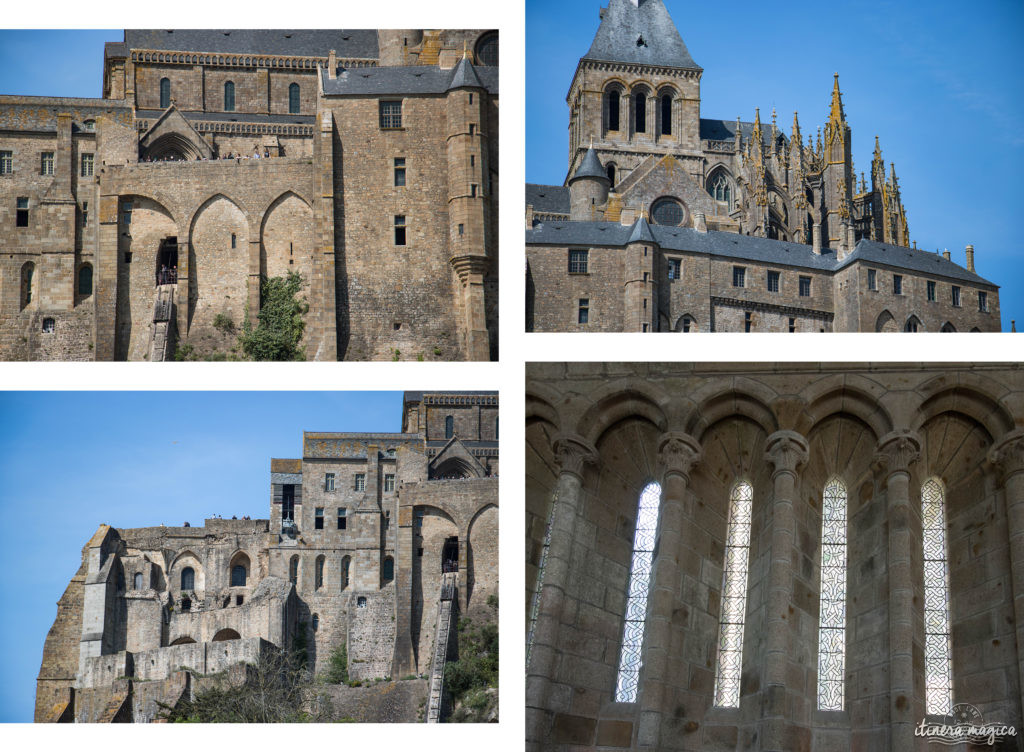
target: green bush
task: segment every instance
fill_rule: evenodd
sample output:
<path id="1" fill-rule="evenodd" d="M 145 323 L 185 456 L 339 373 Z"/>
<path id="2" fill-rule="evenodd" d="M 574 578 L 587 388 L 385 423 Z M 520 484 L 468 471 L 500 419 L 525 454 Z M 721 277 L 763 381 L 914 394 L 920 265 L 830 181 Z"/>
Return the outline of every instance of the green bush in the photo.
<path id="1" fill-rule="evenodd" d="M 334 684 L 345 684 L 349 683 L 347 648 L 346 644 L 342 644 L 333 650 L 329 658 L 328 669 L 324 675 L 324 679 L 327 683 Z"/>
<path id="2" fill-rule="evenodd" d="M 258 325 L 253 329 L 247 313 L 242 332 L 238 339 L 240 345 L 247 358 L 258 361 L 286 361 L 305 360 L 300 344 L 305 326 L 304 316 L 308 310 L 308 304 L 298 296 L 302 286 L 302 277 L 296 273 L 290 271 L 286 277 L 260 278 L 261 309 L 258 315 Z"/>
<path id="3" fill-rule="evenodd" d="M 229 314 L 221 312 L 215 315 L 213 322 L 213 327 L 224 334 L 233 334 L 235 331 L 235 325 L 232 318 Z"/>
<path id="4" fill-rule="evenodd" d="M 458 660 L 447 664 L 445 668 L 445 687 L 451 694 L 455 702 L 478 711 L 484 710 L 489 702 L 486 690 L 497 687 L 499 658 L 498 645 L 498 624 L 486 623 L 477 628 L 470 619 L 460 619 L 458 623 Z"/>

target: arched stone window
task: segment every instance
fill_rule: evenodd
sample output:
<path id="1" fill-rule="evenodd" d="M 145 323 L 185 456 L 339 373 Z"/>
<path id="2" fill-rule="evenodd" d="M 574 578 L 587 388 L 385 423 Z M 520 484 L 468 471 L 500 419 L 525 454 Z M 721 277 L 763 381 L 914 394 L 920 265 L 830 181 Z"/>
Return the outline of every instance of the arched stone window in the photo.
<path id="1" fill-rule="evenodd" d="M 143 589 L 143 574 L 140 572 L 136 572 L 134 576 L 133 589 L 138 590 Z"/>
<path id="2" fill-rule="evenodd" d="M 608 177 L 611 187 L 614 187 L 616 183 L 616 166 L 614 162 L 609 162 L 606 166 L 606 173 Z"/>
<path id="3" fill-rule="evenodd" d="M 921 325 L 920 321 L 916 316 L 912 315 L 908 319 L 905 325 L 905 331 L 914 333 L 918 332 Z"/>
<path id="4" fill-rule="evenodd" d="M 349 586 L 350 582 L 350 576 L 351 556 L 346 556 L 342 558 L 341 567 L 341 582 L 340 586 L 342 591 L 346 590 Z"/>
<path id="5" fill-rule="evenodd" d="M 300 110 L 300 88 L 298 83 L 291 83 L 289 86 L 289 114 L 299 114 Z"/>
<path id="6" fill-rule="evenodd" d="M 659 515 L 661 488 L 657 482 L 650 482 L 643 489 L 639 497 L 624 625 L 615 693 L 615 702 L 635 702 L 637 697 L 638 679 L 642 663 L 642 652 L 647 612 L 647 603 Z"/>
<path id="7" fill-rule="evenodd" d="M 634 93 L 632 97 L 633 102 L 634 130 L 637 133 L 646 133 L 646 107 L 647 95 L 645 90 L 639 90 Z"/>
<path id="8" fill-rule="evenodd" d="M 169 78 L 163 77 L 160 81 L 159 85 L 160 99 L 160 109 L 166 109 L 170 104 L 170 97 L 171 87 Z"/>
<path id="9" fill-rule="evenodd" d="M 315 589 L 318 590 L 323 587 L 323 575 L 325 560 L 325 556 L 321 555 L 317 557 L 315 567 Z"/>
<path id="10" fill-rule="evenodd" d="M 499 59 L 498 32 L 489 32 L 481 37 L 476 44 L 474 57 L 477 64 L 485 66 L 497 66 Z"/>
<path id="11" fill-rule="evenodd" d="M 713 172 L 709 177 L 707 187 L 708 192 L 716 201 L 724 203 L 731 208 L 732 204 L 733 194 L 732 186 L 727 173 L 722 168 Z"/>
<path id="12" fill-rule="evenodd" d="M 232 567 L 231 574 L 231 587 L 243 587 L 246 585 L 247 575 L 247 571 L 245 566 L 241 564 L 237 564 Z"/>
<path id="13" fill-rule="evenodd" d="M 620 131 L 620 126 L 621 97 L 622 93 L 621 87 L 617 84 L 611 84 L 606 89 L 604 93 L 604 109 L 605 131 Z"/>
<path id="14" fill-rule="evenodd" d="M 235 110 L 235 86 L 232 80 L 224 83 L 224 110 L 229 112 Z"/>
<path id="15" fill-rule="evenodd" d="M 696 320 L 689 314 L 684 314 L 680 319 L 677 325 L 677 332 L 689 333 L 698 331 Z"/>
<path id="16" fill-rule="evenodd" d="M 384 585 L 394 580 L 394 561 L 392 557 L 386 557 L 383 562 L 382 571 L 382 578 Z"/>
<path id="17" fill-rule="evenodd" d="M 318 631 L 319 625 L 319 615 L 314 613 L 311 620 L 312 628 L 314 632 Z"/>
<path id="18" fill-rule="evenodd" d="M 660 133 L 663 135 L 672 135 L 672 111 L 673 97 L 671 93 L 667 92 L 660 96 L 659 100 L 660 118 Z"/>
<path id="19" fill-rule="evenodd" d="M 27 307 L 32 303 L 33 295 L 34 263 L 30 261 L 25 263 L 22 267 L 21 274 L 21 308 L 23 309 Z"/>
<path id="20" fill-rule="evenodd" d="M 297 585 L 299 564 L 299 558 L 297 555 L 293 555 L 290 560 L 289 565 L 289 582 L 294 585 Z"/>
<path id="21" fill-rule="evenodd" d="M 669 197 L 664 197 L 655 201 L 651 208 L 651 218 L 652 222 L 659 225 L 672 226 L 679 226 L 683 224 L 686 214 L 684 207 L 677 199 Z"/>
<path id="22" fill-rule="evenodd" d="M 841 480 L 833 477 L 824 488 L 822 510 L 818 660 L 818 709 L 823 710 L 843 710 L 844 704 L 847 535 L 847 490 Z"/>
<path id="23" fill-rule="evenodd" d="M 185 567 L 181 572 L 181 576 L 180 580 L 181 586 L 181 590 L 186 591 L 193 591 L 195 588 L 195 573 L 193 567 Z"/>
<path id="24" fill-rule="evenodd" d="M 752 512 L 752 485 L 742 480 L 734 486 L 730 495 L 721 604 L 721 613 L 718 644 L 718 659 L 715 686 L 715 705 L 723 707 L 739 707 L 741 674 L 750 544 L 750 532 Z"/>
<path id="25" fill-rule="evenodd" d="M 448 439 L 452 438 L 454 434 L 454 423 L 452 414 L 445 417 L 445 438 Z"/>
<path id="26" fill-rule="evenodd" d="M 922 508 L 924 587 L 925 659 L 925 690 L 926 710 L 928 714 L 943 715 L 951 713 L 953 708 L 949 602 L 949 577 L 946 533 L 944 488 L 938 479 L 930 478 L 921 487 Z"/>
<path id="27" fill-rule="evenodd" d="M 80 296 L 84 297 L 91 296 L 93 289 L 93 270 L 91 265 L 87 263 L 79 267 L 78 284 L 78 292 Z"/>

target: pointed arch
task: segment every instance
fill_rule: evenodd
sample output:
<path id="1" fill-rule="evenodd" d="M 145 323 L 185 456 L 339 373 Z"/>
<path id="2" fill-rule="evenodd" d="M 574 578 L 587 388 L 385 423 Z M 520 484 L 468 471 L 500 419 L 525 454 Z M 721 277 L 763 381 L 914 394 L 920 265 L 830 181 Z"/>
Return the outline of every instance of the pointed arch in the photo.
<path id="1" fill-rule="evenodd" d="M 698 323 L 695 317 L 688 313 L 681 316 L 677 321 L 673 331 L 679 332 L 688 333 L 698 332 L 699 328 Z"/>
<path id="2" fill-rule="evenodd" d="M 916 333 L 924 330 L 923 326 L 920 320 L 917 316 L 912 314 L 908 318 L 904 326 L 904 332 L 912 333 Z"/>
<path id="3" fill-rule="evenodd" d="M 940 329 L 940 332 L 945 333 L 953 333 L 958 332 L 956 328 L 951 322 L 947 321 L 942 326 Z"/>
<path id="4" fill-rule="evenodd" d="M 897 325 L 891 312 L 886 309 L 881 312 L 876 319 L 874 331 L 877 332 L 894 332 L 898 331 Z"/>
<path id="5" fill-rule="evenodd" d="M 602 95 L 603 127 L 604 132 L 618 132 L 622 130 L 622 109 L 623 95 L 626 89 L 622 81 L 615 80 L 606 82 Z"/>
<path id="6" fill-rule="evenodd" d="M 705 189 L 715 201 L 726 206 L 729 211 L 735 204 L 736 193 L 735 188 L 735 179 L 727 168 L 723 164 L 718 164 L 710 171 L 705 182 Z"/>

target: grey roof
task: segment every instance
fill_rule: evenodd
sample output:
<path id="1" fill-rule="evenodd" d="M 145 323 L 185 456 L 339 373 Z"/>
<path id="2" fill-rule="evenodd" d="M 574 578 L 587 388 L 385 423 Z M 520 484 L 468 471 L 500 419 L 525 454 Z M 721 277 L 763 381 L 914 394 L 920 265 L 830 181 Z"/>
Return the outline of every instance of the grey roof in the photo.
<path id="1" fill-rule="evenodd" d="M 568 187 L 526 183 L 526 204 L 533 206 L 535 212 L 542 213 L 549 213 L 570 214 L 570 195 Z"/>
<path id="2" fill-rule="evenodd" d="M 644 217 L 640 216 L 633 224 L 631 233 L 627 243 L 646 242 L 650 243 L 657 242 L 652 233 L 650 226 Z"/>
<path id="3" fill-rule="evenodd" d="M 127 45 L 123 42 L 106 42 L 104 48 L 104 58 L 122 58 L 127 56 L 128 50 Z"/>
<path id="4" fill-rule="evenodd" d="M 608 7 L 601 12 L 601 23 L 590 48 L 583 59 L 587 60 L 619 62 L 702 70 L 694 61 L 661 0 L 639 0 L 638 8 L 629 0 L 610 0 Z"/>
<path id="5" fill-rule="evenodd" d="M 732 121 L 700 118 L 700 138 L 710 140 L 734 140 L 736 131 L 736 120 Z M 749 141 L 753 136 L 754 122 L 740 121 L 740 131 L 745 141 Z M 764 144 L 769 144 L 771 135 L 770 123 L 767 127 L 762 122 L 762 139 Z M 779 128 L 779 134 L 788 144 L 788 136 Z"/>
<path id="6" fill-rule="evenodd" d="M 450 83 L 448 87 L 449 90 L 466 87 L 473 88 L 484 88 L 479 78 L 476 74 L 474 67 L 465 56 L 456 67 Z"/>
<path id="7" fill-rule="evenodd" d="M 287 124 L 315 124 L 315 116 L 309 115 L 287 114 L 263 114 L 232 112 L 190 112 L 178 110 L 188 121 L 206 121 L 260 123 Z M 163 110 L 137 110 L 136 114 L 139 119 L 154 119 L 163 114 Z"/>
<path id="8" fill-rule="evenodd" d="M 885 265 L 992 287 L 996 287 L 993 283 L 934 253 L 862 239 L 850 255 L 838 262 L 834 249 L 826 249 L 819 255 L 808 245 L 724 232 L 710 231 L 704 234 L 692 228 L 670 227 L 655 225 L 649 227 L 650 233 L 663 250 L 694 252 L 743 260 L 811 269 L 826 272 L 834 272 L 858 261 Z M 526 231 L 526 245 L 579 245 L 624 247 L 633 240 L 637 225 L 627 226 L 614 222 L 556 221 L 541 223 Z"/>
<path id="9" fill-rule="evenodd" d="M 433 66 L 391 66 L 385 67 L 363 67 L 339 70 L 335 79 L 330 79 L 326 70 L 322 71 L 323 88 L 325 96 L 371 95 L 444 94 L 449 88 L 455 74 L 449 70 L 442 70 Z M 482 88 L 493 94 L 498 92 L 498 67 L 481 67 L 474 70 Z"/>
<path id="10" fill-rule="evenodd" d="M 330 30 L 308 29 L 291 30 L 285 29 L 260 30 L 256 29 L 209 30 L 203 29 L 126 29 L 124 41 L 129 48 L 186 51 L 326 57 L 332 48 L 340 58 L 379 58 L 377 30 Z"/>
<path id="11" fill-rule="evenodd" d="M 577 169 L 568 182 L 581 178 L 599 178 L 608 182 L 608 177 L 593 147 L 590 147 L 585 154 Z"/>

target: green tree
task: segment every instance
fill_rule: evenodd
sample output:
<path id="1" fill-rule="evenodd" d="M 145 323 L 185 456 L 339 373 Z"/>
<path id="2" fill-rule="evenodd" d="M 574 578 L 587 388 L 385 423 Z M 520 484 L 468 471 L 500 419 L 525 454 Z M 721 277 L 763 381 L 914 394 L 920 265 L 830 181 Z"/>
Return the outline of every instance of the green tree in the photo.
<path id="1" fill-rule="evenodd" d="M 305 299 L 298 297 L 302 286 L 302 278 L 298 273 L 291 272 L 285 277 L 260 278 L 261 305 L 257 326 L 253 328 L 247 311 L 239 343 L 246 356 L 255 361 L 284 361 L 305 360 L 300 344 L 305 326 L 304 316 L 308 309 Z"/>

